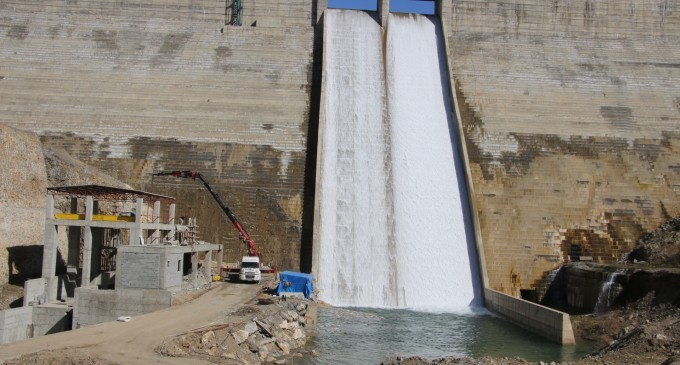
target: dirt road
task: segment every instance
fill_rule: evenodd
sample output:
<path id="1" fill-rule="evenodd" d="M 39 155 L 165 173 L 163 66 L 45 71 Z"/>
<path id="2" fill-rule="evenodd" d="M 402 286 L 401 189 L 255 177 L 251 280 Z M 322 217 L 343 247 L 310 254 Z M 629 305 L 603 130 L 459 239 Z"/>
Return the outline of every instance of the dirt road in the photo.
<path id="1" fill-rule="evenodd" d="M 257 285 L 222 283 L 214 283 L 213 287 L 206 293 L 190 302 L 163 310 L 136 317 L 129 322 L 110 322 L 80 329 L 36 338 L 0 346 L 0 363 L 27 354 L 45 350 L 50 351 L 60 351 L 65 348 L 74 349 L 86 355 L 116 363 L 125 364 L 186 364 L 186 360 L 162 357 L 153 350 L 161 344 L 164 338 L 207 324 L 222 317 L 255 296 L 261 286 Z M 191 363 L 202 363 L 193 359 Z"/>

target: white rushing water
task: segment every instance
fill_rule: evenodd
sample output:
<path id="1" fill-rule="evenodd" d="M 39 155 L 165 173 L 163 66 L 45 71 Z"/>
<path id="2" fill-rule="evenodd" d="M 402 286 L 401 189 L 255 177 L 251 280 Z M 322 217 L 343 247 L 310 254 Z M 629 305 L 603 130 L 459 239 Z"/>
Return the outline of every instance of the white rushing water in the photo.
<path id="1" fill-rule="evenodd" d="M 400 296 L 400 306 L 421 310 L 450 311 L 462 311 L 474 303 L 476 278 L 472 274 L 477 272 L 471 233 L 465 223 L 467 202 L 462 199 L 465 180 L 456 145 L 450 95 L 448 86 L 445 56 L 440 44 L 442 38 L 440 26 L 430 18 L 420 15 L 408 15 L 390 14 L 388 20 L 386 67 L 391 135 L 395 230 Z"/>
<path id="2" fill-rule="evenodd" d="M 385 105 L 384 76 L 381 41 L 382 29 L 366 12 L 346 10 L 329 10 L 326 14 L 326 30 L 324 68 L 325 95 L 323 108 L 325 117 L 321 127 L 321 151 L 319 191 L 320 206 L 318 284 L 321 299 L 334 305 L 378 307 L 395 305 L 393 271 L 394 249 L 390 247 L 390 214 L 388 144 L 389 134 L 384 116 Z"/>
<path id="3" fill-rule="evenodd" d="M 594 311 L 597 313 L 603 313 L 607 311 L 616 298 L 621 292 L 622 290 L 622 285 L 616 282 L 618 277 L 623 275 L 625 271 L 624 269 L 618 269 L 617 271 L 607 274 L 606 280 L 601 284 L 599 293 L 598 294 L 598 299 L 595 306 Z"/>
<path id="4" fill-rule="evenodd" d="M 321 125 L 319 184 L 318 265 L 317 270 L 320 299 L 337 306 L 396 307 L 427 311 L 463 312 L 478 304 L 476 259 L 471 228 L 465 224 L 467 203 L 459 187 L 465 182 L 456 146 L 444 55 L 440 50 L 441 30 L 430 18 L 418 15 L 390 15 L 384 56 L 380 26 L 365 12 L 330 10 L 326 14 L 326 29 L 324 65 L 324 119 Z"/>

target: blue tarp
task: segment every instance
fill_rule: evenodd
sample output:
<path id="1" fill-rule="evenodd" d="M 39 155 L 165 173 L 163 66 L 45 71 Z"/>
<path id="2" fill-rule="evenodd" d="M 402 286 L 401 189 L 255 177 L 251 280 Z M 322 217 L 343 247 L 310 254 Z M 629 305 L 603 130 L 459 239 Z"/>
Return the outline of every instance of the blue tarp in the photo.
<path id="1" fill-rule="evenodd" d="M 313 293 L 313 283 L 312 285 L 313 275 L 296 272 L 285 271 L 279 273 L 280 282 L 277 291 L 277 295 L 288 292 L 300 292 L 304 294 L 305 298 L 309 299 L 311 294 Z"/>

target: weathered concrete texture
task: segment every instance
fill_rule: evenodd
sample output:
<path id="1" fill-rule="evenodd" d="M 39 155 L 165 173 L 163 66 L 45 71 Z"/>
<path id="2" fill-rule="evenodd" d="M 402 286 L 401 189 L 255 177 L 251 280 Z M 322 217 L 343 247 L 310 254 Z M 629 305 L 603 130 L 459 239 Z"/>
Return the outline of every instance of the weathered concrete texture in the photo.
<path id="1" fill-rule="evenodd" d="M 135 316 L 167 308 L 171 306 L 172 295 L 170 291 L 165 290 L 141 289 L 128 289 L 106 290 L 89 289 L 80 287 L 75 290 L 75 297 L 73 309 L 73 321 L 72 328 L 76 329 L 82 327 L 110 321 L 114 321 L 121 316 Z"/>
<path id="2" fill-rule="evenodd" d="M 548 2 L 532 0 L 489 1 L 487 0 L 442 2 L 442 19 L 449 48 L 449 65 L 458 104 L 472 176 L 474 206 L 478 215 L 490 288 L 518 296 L 521 289 L 534 288 L 541 277 L 564 261 L 585 258 L 604 263 L 617 261 L 622 253 L 631 249 L 642 232 L 651 230 L 666 219 L 679 213 L 680 172 L 677 161 L 680 138 L 680 102 L 677 91 L 680 80 L 680 38 L 680 16 L 669 2 L 590 0 Z"/>
<path id="3" fill-rule="evenodd" d="M 575 339 L 569 316 L 570 315 L 545 307 L 490 289 L 486 288 L 484 294 L 485 300 L 485 304 L 487 308 L 503 315 L 517 325 L 531 331 L 539 334 L 553 341 L 563 344 L 575 344 Z"/>
<path id="4" fill-rule="evenodd" d="M 307 26 L 312 25 L 312 21 L 317 19 L 312 17 L 312 9 L 314 0 L 301 0 L 297 1 L 283 0 L 249 0 L 247 1 L 242 1 L 243 7 L 243 19 L 242 24 L 245 26 L 270 27 L 280 27 Z M 215 3 L 221 3 L 217 0 Z M 223 2 L 220 4 L 224 7 Z"/>
<path id="5" fill-rule="evenodd" d="M 205 255 L 202 270 L 210 278 L 211 272 L 218 275 L 219 269 L 212 270 L 212 251 L 219 252 L 220 246 L 216 245 L 199 244 L 192 246 L 119 246 L 117 253 L 116 282 L 116 289 L 134 288 L 143 289 L 165 289 L 173 291 L 181 289 L 183 281 L 185 262 L 185 254 L 191 254 L 198 260 L 198 253 Z"/>
<path id="6" fill-rule="evenodd" d="M 121 282 L 125 287 L 132 288 L 160 288 L 160 253 L 134 253 L 122 252 L 117 255 L 117 260 L 121 260 L 120 268 L 122 272 L 118 275 L 123 275 Z"/>
<path id="7" fill-rule="evenodd" d="M 24 265 L 24 260 L 30 261 L 31 254 L 39 251 L 30 249 L 42 244 L 45 200 L 44 192 L 47 185 L 47 178 L 40 140 L 36 135 L 22 131 L 0 124 L 0 167 L 2 174 L 0 181 L 0 236 L 0 283 L 5 283 L 12 279 L 16 282 L 20 282 L 24 277 L 39 276 L 39 265 L 35 271 L 28 265 Z"/>
<path id="8" fill-rule="evenodd" d="M 261 0 L 244 2 L 244 27 L 225 27 L 225 1 L 191 2 L 178 0 L 109 2 L 100 0 L 71 2 L 30 0 L 15 4 L 0 3 L 0 70 L 0 122 L 39 133 L 46 145 L 61 148 L 73 156 L 138 188 L 181 196 L 177 216 L 199 216 L 200 239 L 223 242 L 235 251 L 242 247 L 227 220 L 200 185 L 169 179 L 151 181 L 151 173 L 161 169 L 195 169 L 205 174 L 236 212 L 264 251 L 264 261 L 283 268 L 299 268 L 299 247 L 313 34 L 312 1 Z M 225 251 L 226 259 L 235 261 L 241 253 Z"/>
<path id="9" fill-rule="evenodd" d="M 33 307 L 19 307 L 21 308 L 16 308 L 0 311 L 0 344 L 4 344 L 32 337 Z"/>
<path id="10" fill-rule="evenodd" d="M 34 279 L 30 279 L 25 281 L 24 285 L 23 306 L 35 305 L 47 302 L 48 297 L 44 294 L 48 292 L 48 279 L 44 278 L 38 278 Z"/>
<path id="11" fill-rule="evenodd" d="M 33 307 L 33 337 L 56 333 L 66 331 L 71 329 L 71 315 L 72 307 L 62 304 L 50 304 L 48 305 L 42 305 Z"/>

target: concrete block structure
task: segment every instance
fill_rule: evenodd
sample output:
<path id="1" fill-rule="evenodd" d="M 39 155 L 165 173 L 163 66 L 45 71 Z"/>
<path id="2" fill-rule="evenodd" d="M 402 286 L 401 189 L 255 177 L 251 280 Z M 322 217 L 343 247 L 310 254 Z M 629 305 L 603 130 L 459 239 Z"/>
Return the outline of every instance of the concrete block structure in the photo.
<path id="1" fill-rule="evenodd" d="M 182 281 L 185 274 L 185 260 L 192 265 L 191 272 L 192 276 L 191 281 L 196 282 L 199 270 L 197 257 L 200 252 L 206 253 L 202 275 L 207 278 L 211 277 L 212 268 L 211 261 L 211 251 L 217 252 L 217 271 L 221 266 L 221 256 L 222 246 L 215 244 L 203 244 L 192 246 L 129 246 L 121 247 L 118 251 L 118 261 L 116 281 L 116 288 L 165 289 L 173 291 L 181 290 Z"/>

